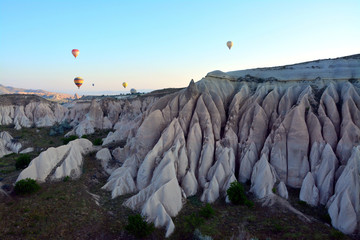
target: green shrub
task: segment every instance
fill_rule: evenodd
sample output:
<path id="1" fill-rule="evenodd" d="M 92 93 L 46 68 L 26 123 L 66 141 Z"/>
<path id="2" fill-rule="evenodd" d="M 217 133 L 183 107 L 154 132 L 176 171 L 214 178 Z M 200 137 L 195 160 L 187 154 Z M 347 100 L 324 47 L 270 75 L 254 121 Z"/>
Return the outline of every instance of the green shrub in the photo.
<path id="1" fill-rule="evenodd" d="M 103 141 L 101 140 L 103 139 L 98 138 L 94 139 L 93 144 L 97 146 L 102 145 Z"/>
<path id="2" fill-rule="evenodd" d="M 125 228 L 128 232 L 132 234 L 138 238 L 143 238 L 149 235 L 153 232 L 155 228 L 153 224 L 154 223 L 147 223 L 144 219 L 140 214 L 135 214 L 137 215 L 132 215 L 128 216 L 128 225 L 125 226 Z"/>
<path id="3" fill-rule="evenodd" d="M 62 137 L 63 144 L 67 144 L 71 141 L 76 140 L 74 139 L 78 139 L 79 138 L 75 135 L 71 135 L 71 136 L 63 138 Z"/>
<path id="4" fill-rule="evenodd" d="M 31 161 L 30 155 L 28 154 L 20 154 L 18 158 L 16 160 L 15 166 L 17 170 L 26 168 L 29 164 Z"/>
<path id="5" fill-rule="evenodd" d="M 40 188 L 40 187 L 35 180 L 28 178 L 21 180 L 16 183 L 15 186 L 14 190 L 16 194 L 28 194 L 33 193 L 39 190 Z"/>
<path id="6" fill-rule="evenodd" d="M 275 195 L 277 191 L 275 187 L 273 187 L 272 190 L 272 191 Z"/>
<path id="7" fill-rule="evenodd" d="M 89 139 L 89 135 L 82 135 L 81 138 Z"/>
<path id="8" fill-rule="evenodd" d="M 67 176 L 65 178 L 64 176 L 63 182 L 66 182 L 70 180 L 70 178 L 71 177 Z"/>
<path id="9" fill-rule="evenodd" d="M 199 214 L 202 217 L 206 219 L 208 219 L 212 217 L 215 213 L 214 209 L 213 209 L 209 203 L 207 203 L 204 207 L 200 209 Z"/>
<path id="10" fill-rule="evenodd" d="M 244 205 L 247 198 L 245 194 L 244 188 L 242 184 L 236 181 L 233 181 L 227 191 L 227 194 L 229 199 L 233 204 L 238 205 Z"/>

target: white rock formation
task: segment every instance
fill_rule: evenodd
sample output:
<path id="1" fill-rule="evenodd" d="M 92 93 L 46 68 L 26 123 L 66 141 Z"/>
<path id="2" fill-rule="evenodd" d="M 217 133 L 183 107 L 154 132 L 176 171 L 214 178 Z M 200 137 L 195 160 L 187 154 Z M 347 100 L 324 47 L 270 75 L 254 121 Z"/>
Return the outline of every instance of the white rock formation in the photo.
<path id="1" fill-rule="evenodd" d="M 264 154 L 261 158 L 255 165 L 252 173 L 251 182 L 251 187 L 250 191 L 254 193 L 257 198 L 263 198 L 273 194 L 272 190 L 276 181 L 277 181 L 276 173 L 274 169 L 269 163 L 266 155 Z"/>
<path id="2" fill-rule="evenodd" d="M 111 166 L 111 162 L 113 161 L 113 158 L 108 148 L 104 148 L 100 150 L 96 153 L 96 159 L 101 161 L 101 164 L 106 173 L 107 173 L 110 175 L 115 169 L 119 167 L 118 165 L 114 164 L 116 166 Z"/>
<path id="3" fill-rule="evenodd" d="M 40 182 L 44 182 L 47 180 L 58 180 L 68 176 L 72 178 L 77 178 L 81 175 L 83 158 L 82 156 L 92 151 L 93 145 L 89 140 L 81 138 L 83 139 L 77 139 L 68 143 L 69 144 L 54 148 L 52 147 L 43 152 L 37 157 L 30 162 L 29 166 L 22 171 L 18 177 L 16 181 L 28 178 L 34 179 Z"/>
<path id="4" fill-rule="evenodd" d="M 1 132 L 0 133 L 0 157 L 12 153 L 19 153 L 20 149 L 22 148 L 22 144 L 20 142 L 14 141 L 13 137 L 7 132 L 5 131 Z"/>
<path id="5" fill-rule="evenodd" d="M 182 198 L 202 192 L 201 201 L 212 202 L 224 195 L 230 183 L 236 179 L 243 182 L 251 179 L 251 190 L 259 199 L 273 195 L 274 186 L 278 195 L 288 199 L 287 186 L 301 188 L 300 199 L 312 205 L 325 204 L 333 194 L 333 187 L 340 172 L 337 156 L 342 164 L 346 164 L 352 147 L 360 143 L 360 123 L 358 85 L 350 83 L 360 79 L 360 57 L 358 55 L 340 59 L 320 61 L 274 68 L 250 70 L 226 73 L 215 71 L 197 83 L 191 82 L 186 89 L 164 97 L 153 103 L 129 132 L 123 124 L 116 125 L 117 131 L 104 139 L 104 146 L 126 140 L 127 144 L 113 152 L 123 162 L 123 166 L 113 172 L 104 188 L 111 191 L 113 197 L 124 194 L 137 193 L 125 205 L 139 210 L 158 226 L 167 226 L 167 235 L 173 231 L 173 224 L 169 217 L 173 216 L 181 207 L 180 202 Z M 167 186 L 167 182 L 171 182 L 178 198 L 174 203 L 165 203 L 166 194 L 159 197 L 156 190 Z M 164 164 L 172 174 L 164 181 L 158 179 L 161 171 L 157 169 Z M 160 210 L 149 211 L 144 209 L 156 209 L 161 205 Z M 163 205 L 169 204 L 168 208 Z"/>
<path id="6" fill-rule="evenodd" d="M 5 105 L 0 107 L 0 124 L 14 124 L 17 129 L 29 125 L 44 126 L 67 120 L 75 128 L 69 134 L 81 135 L 91 133 L 98 129 L 113 129 L 103 141 L 103 148 L 114 149 L 111 153 L 105 150 L 98 154 L 100 159 L 114 159 L 124 164 L 112 172 L 104 188 L 112 192 L 112 197 L 131 193 L 136 194 L 126 202 L 127 206 L 140 211 L 158 226 L 166 226 L 168 237 L 175 228 L 171 218 L 180 211 L 184 198 L 202 192 L 201 201 L 212 202 L 224 195 L 230 183 L 235 180 L 243 182 L 251 180 L 251 191 L 259 198 L 274 199 L 273 187 L 282 198 L 288 197 L 286 187 L 301 188 L 300 199 L 312 205 L 327 204 L 334 226 L 347 233 L 355 231 L 360 218 L 358 213 L 360 189 L 357 184 L 358 176 L 354 173 L 357 166 L 354 162 L 357 155 L 352 149 L 360 144 L 360 54 L 342 58 L 317 61 L 272 68 L 244 70 L 226 73 L 215 71 L 196 83 L 192 81 L 188 87 L 158 99 L 153 96 L 129 99 L 89 101 L 84 98 L 69 104 L 65 107 L 44 102 Z M 353 193 L 347 188 L 346 181 L 350 184 Z"/>
<path id="7" fill-rule="evenodd" d="M 307 203 L 312 206 L 317 206 L 317 205 L 319 201 L 319 191 L 315 184 L 315 181 L 313 176 L 311 172 L 308 172 L 308 173 L 303 181 L 300 193 L 299 199 L 306 202 Z"/>
<path id="8" fill-rule="evenodd" d="M 336 228 L 343 232 L 347 234 L 353 233 L 357 228 L 360 222 L 359 216 L 360 214 L 360 196 L 359 192 L 360 188 L 360 146 L 358 146 L 353 148 L 352 153 L 350 157 L 347 162 L 346 166 L 338 180 L 335 187 L 335 193 L 330 199 L 328 203 L 328 211 L 332 221 L 332 225 Z"/>
<path id="9" fill-rule="evenodd" d="M 279 196 L 285 199 L 288 199 L 288 192 L 285 184 L 283 183 L 285 182 L 280 182 L 277 187 L 276 190 L 278 191 L 276 191 Z"/>

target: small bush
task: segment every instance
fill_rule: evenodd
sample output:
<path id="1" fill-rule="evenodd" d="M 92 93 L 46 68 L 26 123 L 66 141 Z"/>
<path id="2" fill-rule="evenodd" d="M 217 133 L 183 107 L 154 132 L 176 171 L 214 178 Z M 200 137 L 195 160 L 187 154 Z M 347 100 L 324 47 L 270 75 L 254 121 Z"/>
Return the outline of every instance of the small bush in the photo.
<path id="1" fill-rule="evenodd" d="M 26 168 L 29 164 L 31 161 L 30 155 L 28 154 L 20 154 L 18 158 L 16 160 L 15 166 L 17 170 Z"/>
<path id="2" fill-rule="evenodd" d="M 89 139 L 89 135 L 82 135 L 81 138 Z"/>
<path id="3" fill-rule="evenodd" d="M 233 204 L 238 205 L 243 205 L 247 199 L 247 198 L 245 194 L 244 188 L 242 184 L 236 181 L 233 181 L 227 191 L 227 196 L 228 194 L 229 199 Z"/>
<path id="4" fill-rule="evenodd" d="M 144 219 L 140 214 L 135 214 L 137 215 L 132 215 L 128 216 L 128 225 L 124 227 L 128 232 L 132 234 L 138 238 L 143 238 L 149 235 L 153 232 L 155 228 L 153 224 L 154 223 L 147 223 Z"/>
<path id="5" fill-rule="evenodd" d="M 64 138 L 62 138 L 63 142 L 63 144 L 67 144 L 71 141 L 76 140 L 74 139 L 78 139 L 79 138 L 75 135 L 71 135 L 71 136 Z"/>
<path id="6" fill-rule="evenodd" d="M 67 176 L 65 178 L 64 176 L 63 182 L 66 182 L 70 180 L 70 178 L 71 177 Z"/>
<path id="7" fill-rule="evenodd" d="M 275 187 L 273 187 L 272 190 L 272 191 L 275 195 L 277 191 Z"/>
<path id="8" fill-rule="evenodd" d="M 213 209 L 209 203 L 207 203 L 204 207 L 200 209 L 199 214 L 202 217 L 206 219 L 208 219 L 212 217 L 215 213 L 214 209 Z"/>
<path id="9" fill-rule="evenodd" d="M 39 190 L 40 188 L 40 187 L 35 180 L 28 178 L 21 180 L 16 183 L 15 186 L 14 190 L 16 194 L 28 194 L 33 193 Z"/>
<path id="10" fill-rule="evenodd" d="M 101 140 L 103 139 L 97 138 L 93 141 L 93 144 L 97 146 L 102 145 L 103 141 Z"/>

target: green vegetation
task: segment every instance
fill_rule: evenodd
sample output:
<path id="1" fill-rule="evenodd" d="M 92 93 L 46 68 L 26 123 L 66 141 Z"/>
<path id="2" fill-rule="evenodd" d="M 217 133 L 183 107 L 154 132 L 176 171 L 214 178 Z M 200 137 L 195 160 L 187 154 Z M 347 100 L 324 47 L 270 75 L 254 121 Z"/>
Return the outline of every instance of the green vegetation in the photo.
<path id="1" fill-rule="evenodd" d="M 65 178 L 64 176 L 63 182 L 66 182 L 70 180 L 70 178 L 71 177 L 67 176 Z"/>
<path id="2" fill-rule="evenodd" d="M 208 202 L 204 207 L 200 209 L 199 214 L 202 217 L 206 219 L 208 219 L 214 216 L 215 212 L 214 210 Z"/>
<path id="3" fill-rule="evenodd" d="M 78 139 L 79 138 L 75 135 L 70 135 L 72 136 L 62 138 L 63 142 L 63 144 L 67 144 L 71 141 L 76 140 L 74 139 Z"/>
<path id="4" fill-rule="evenodd" d="M 16 160 L 15 166 L 17 170 L 26 168 L 29 164 L 31 162 L 31 158 L 29 154 L 20 154 L 18 158 Z"/>
<path id="5" fill-rule="evenodd" d="M 101 138 L 97 138 L 93 140 L 93 144 L 97 146 L 102 145 L 103 141 Z"/>
<path id="6" fill-rule="evenodd" d="M 244 188 L 242 184 L 236 181 L 235 181 L 233 182 L 232 182 L 228 190 L 227 189 L 227 194 L 231 202 L 236 205 L 244 205 L 246 200 L 247 200 L 247 197 L 246 197 Z"/>
<path id="7" fill-rule="evenodd" d="M 128 225 L 125 226 L 125 229 L 130 233 L 138 238 L 143 238 L 151 234 L 155 229 L 153 223 L 147 223 L 144 219 L 140 214 L 136 214 L 134 215 L 130 215 L 128 218 Z"/>
<path id="8" fill-rule="evenodd" d="M 35 180 L 28 178 L 21 180 L 16 183 L 14 189 L 15 193 L 20 195 L 23 194 L 30 194 L 35 192 L 39 190 L 40 188 L 40 187 Z"/>
<path id="9" fill-rule="evenodd" d="M 231 202 L 236 205 L 245 205 L 249 207 L 249 208 L 253 208 L 254 207 L 254 203 L 252 201 L 248 200 L 245 193 L 244 186 L 240 183 L 236 181 L 235 181 L 233 182 L 232 182 L 228 190 L 227 189 L 227 194 Z"/>

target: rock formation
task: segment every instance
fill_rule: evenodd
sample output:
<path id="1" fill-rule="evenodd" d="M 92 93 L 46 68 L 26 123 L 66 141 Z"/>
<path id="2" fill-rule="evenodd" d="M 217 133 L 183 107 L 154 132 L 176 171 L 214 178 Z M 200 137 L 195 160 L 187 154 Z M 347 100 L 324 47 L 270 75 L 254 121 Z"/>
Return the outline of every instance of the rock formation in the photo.
<path id="1" fill-rule="evenodd" d="M 359 175 L 357 163 L 359 150 L 353 150 L 360 142 L 360 98 L 359 94 L 360 64 L 360 55 L 354 55 L 349 57 L 264 69 L 247 70 L 227 73 L 217 71 L 210 73 L 198 83 L 191 82 L 187 88 L 162 98 L 155 102 L 131 128 L 121 128 L 104 139 L 104 145 L 126 139 L 121 133 L 130 131 L 132 137 L 127 138 L 127 145 L 111 153 L 123 164 L 111 174 L 107 183 L 103 188 L 112 191 L 112 197 L 131 193 L 136 194 L 124 204 L 133 209 L 138 210 L 157 226 L 166 226 L 166 236 L 170 235 L 175 227 L 171 218 L 179 212 L 186 198 L 201 192 L 201 201 L 212 202 L 226 194 L 226 190 L 232 181 L 237 180 L 242 182 L 251 181 L 251 191 L 259 198 L 265 198 L 277 194 L 287 199 L 288 195 L 286 187 L 301 188 L 300 199 L 314 206 L 328 204 L 333 226 L 348 234 L 355 231 L 359 222 Z M 350 220 L 343 221 L 348 215 Z"/>
<path id="2" fill-rule="evenodd" d="M 0 106 L 0 124 L 13 124 L 17 128 L 32 126 L 47 126 L 67 120 L 73 128 L 69 135 L 91 134 L 97 129 L 111 129 L 96 157 L 100 160 L 106 172 L 111 174 L 103 189 L 110 190 L 113 198 L 126 194 L 134 194 L 123 204 L 139 211 L 157 226 L 166 226 L 166 237 L 176 229 L 171 218 L 177 215 L 188 197 L 199 193 L 203 202 L 213 202 L 221 196 L 226 196 L 226 191 L 232 181 L 251 182 L 251 190 L 257 198 L 274 199 L 289 198 L 287 187 L 300 188 L 300 199 L 314 206 L 321 204 L 327 206 L 334 227 L 346 233 L 357 231 L 360 221 L 360 174 L 359 170 L 360 148 L 360 54 L 347 57 L 309 62 L 279 67 L 254 69 L 224 73 L 220 71 L 214 71 L 198 82 L 191 81 L 188 87 L 161 97 L 152 95 L 131 99 L 78 100 L 64 106 L 42 101 L 4 104 Z M 68 145 L 45 151 L 20 175 L 19 179 L 32 175 L 40 181 L 78 175 L 82 150 L 88 148 L 88 144 L 82 140 L 76 140 Z M 76 155 L 71 166 L 67 154 Z M 111 162 L 115 160 L 121 166 L 117 168 Z M 41 159 L 50 159 L 44 164 Z M 55 154 L 55 158 L 48 157 Z"/>
<path id="3" fill-rule="evenodd" d="M 22 148 L 22 144 L 13 139 L 13 138 L 8 132 L 4 131 L 2 132 L 0 132 L 0 158 L 5 155 L 12 153 L 19 153 L 20 149 Z"/>
<path id="4" fill-rule="evenodd" d="M 52 180 L 60 180 L 67 176 L 68 176 L 74 179 L 79 177 L 81 174 L 83 159 L 83 155 L 91 152 L 93 147 L 90 141 L 82 138 L 72 141 L 65 145 L 55 148 L 52 147 L 43 152 L 37 157 L 31 161 L 28 167 L 23 170 L 17 178 L 16 182 L 26 178 L 30 178 L 40 182 L 45 182 L 47 179 Z"/>

